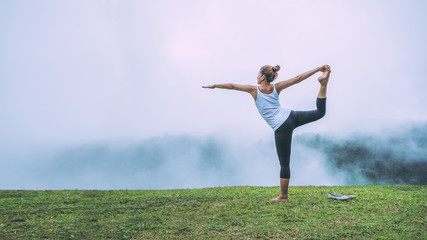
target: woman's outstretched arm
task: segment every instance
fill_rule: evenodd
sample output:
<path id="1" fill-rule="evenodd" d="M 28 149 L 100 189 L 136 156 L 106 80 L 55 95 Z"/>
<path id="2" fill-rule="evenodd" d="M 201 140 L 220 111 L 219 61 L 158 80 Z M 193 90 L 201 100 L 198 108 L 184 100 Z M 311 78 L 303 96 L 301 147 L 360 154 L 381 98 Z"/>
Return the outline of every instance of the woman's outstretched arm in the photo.
<path id="1" fill-rule="evenodd" d="M 306 79 L 316 73 L 320 71 L 323 72 L 330 68 L 329 67 L 328 65 L 324 65 L 320 67 L 319 67 L 298 75 L 297 76 L 287 80 L 279 82 L 275 84 L 276 90 L 278 94 L 284 89 L 289 87 L 302 81 Z"/>
<path id="2" fill-rule="evenodd" d="M 249 85 L 243 85 L 231 83 L 226 83 L 222 84 L 215 84 L 206 86 L 202 86 L 202 88 L 208 88 L 212 89 L 217 88 L 225 89 L 242 91 L 250 93 L 255 100 L 256 100 L 257 89 L 255 86 Z"/>

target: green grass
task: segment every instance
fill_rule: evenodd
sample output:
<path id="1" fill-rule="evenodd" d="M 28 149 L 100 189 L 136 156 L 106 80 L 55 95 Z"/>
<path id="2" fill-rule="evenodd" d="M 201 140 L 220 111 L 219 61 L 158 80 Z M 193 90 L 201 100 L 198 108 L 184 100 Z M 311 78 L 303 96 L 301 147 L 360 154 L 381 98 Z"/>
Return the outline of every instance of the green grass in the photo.
<path id="1" fill-rule="evenodd" d="M 234 187 L 178 190 L 117 190 L 113 191 L 83 190 L 43 191 L 15 190 L 0 190 L 0 239 L 106 239 L 164 239 L 168 238 L 189 239 L 323 239 L 364 239 L 368 238 L 381 239 L 427 239 L 426 228 L 427 217 L 426 210 L 426 186 L 398 185 L 396 186 L 342 186 L 336 187 L 318 186 L 306 186 L 290 187 L 290 202 L 272 202 L 268 200 L 278 194 L 279 187 Z M 356 199 L 345 201 L 327 199 L 327 192 L 334 190 L 340 193 L 357 195 Z"/>

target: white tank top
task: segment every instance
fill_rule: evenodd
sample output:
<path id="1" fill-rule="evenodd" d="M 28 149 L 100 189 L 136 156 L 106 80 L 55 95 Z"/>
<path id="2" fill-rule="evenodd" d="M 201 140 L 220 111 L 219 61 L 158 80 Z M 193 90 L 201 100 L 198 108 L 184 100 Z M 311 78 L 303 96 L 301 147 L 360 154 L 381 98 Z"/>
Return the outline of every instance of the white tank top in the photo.
<path id="1" fill-rule="evenodd" d="M 260 91 L 259 87 L 257 87 L 257 97 L 255 103 L 258 110 L 261 115 L 271 128 L 275 131 L 284 123 L 289 116 L 291 111 L 287 109 L 281 108 L 279 101 L 279 96 L 274 85 L 273 92 L 269 94 L 265 94 Z"/>

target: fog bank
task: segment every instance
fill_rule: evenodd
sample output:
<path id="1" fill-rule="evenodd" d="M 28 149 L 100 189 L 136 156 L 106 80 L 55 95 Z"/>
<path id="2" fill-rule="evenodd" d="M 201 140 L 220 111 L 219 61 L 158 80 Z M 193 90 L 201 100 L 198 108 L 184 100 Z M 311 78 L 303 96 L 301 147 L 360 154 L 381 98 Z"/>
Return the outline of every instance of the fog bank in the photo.
<path id="1" fill-rule="evenodd" d="M 122 142 L 114 141 L 85 144 L 28 152 L 16 152 L 7 156 L 9 160 L 1 166 L 2 172 L 0 179 L 0 189 L 153 189 L 194 188 L 243 185 L 262 186 L 278 186 L 280 169 L 273 140 L 267 141 L 249 142 L 242 139 L 238 141 L 219 136 L 201 137 L 186 135 L 164 135 L 138 141 Z M 291 185 L 343 185 L 376 184 L 427 184 L 427 123 L 423 123 L 404 128 L 395 128 L 400 130 L 388 131 L 380 135 L 353 135 L 334 137 L 327 134 L 301 134 L 294 137 L 291 161 Z"/>

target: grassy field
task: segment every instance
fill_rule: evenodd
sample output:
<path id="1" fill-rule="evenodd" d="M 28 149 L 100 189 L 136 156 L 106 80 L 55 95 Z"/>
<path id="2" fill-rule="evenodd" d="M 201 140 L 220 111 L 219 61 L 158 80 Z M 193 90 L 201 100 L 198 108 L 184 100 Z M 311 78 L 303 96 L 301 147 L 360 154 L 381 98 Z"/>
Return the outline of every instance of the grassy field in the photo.
<path id="1" fill-rule="evenodd" d="M 378 238 L 389 239 L 427 239 L 426 228 L 427 216 L 426 200 L 427 192 L 426 186 L 399 185 L 395 186 L 299 186 L 290 187 L 290 202 L 270 202 L 269 198 L 276 197 L 279 187 L 234 187 L 178 190 L 120 190 L 110 191 L 88 190 L 38 191 L 20 190 L 0 190 L 0 239 L 137 239 L 166 239 L 170 238 L 187 239 L 337 239 L 345 238 L 354 239 Z M 345 201 L 327 199 L 327 192 L 333 190 L 339 193 L 357 195 L 356 199 Z"/>

